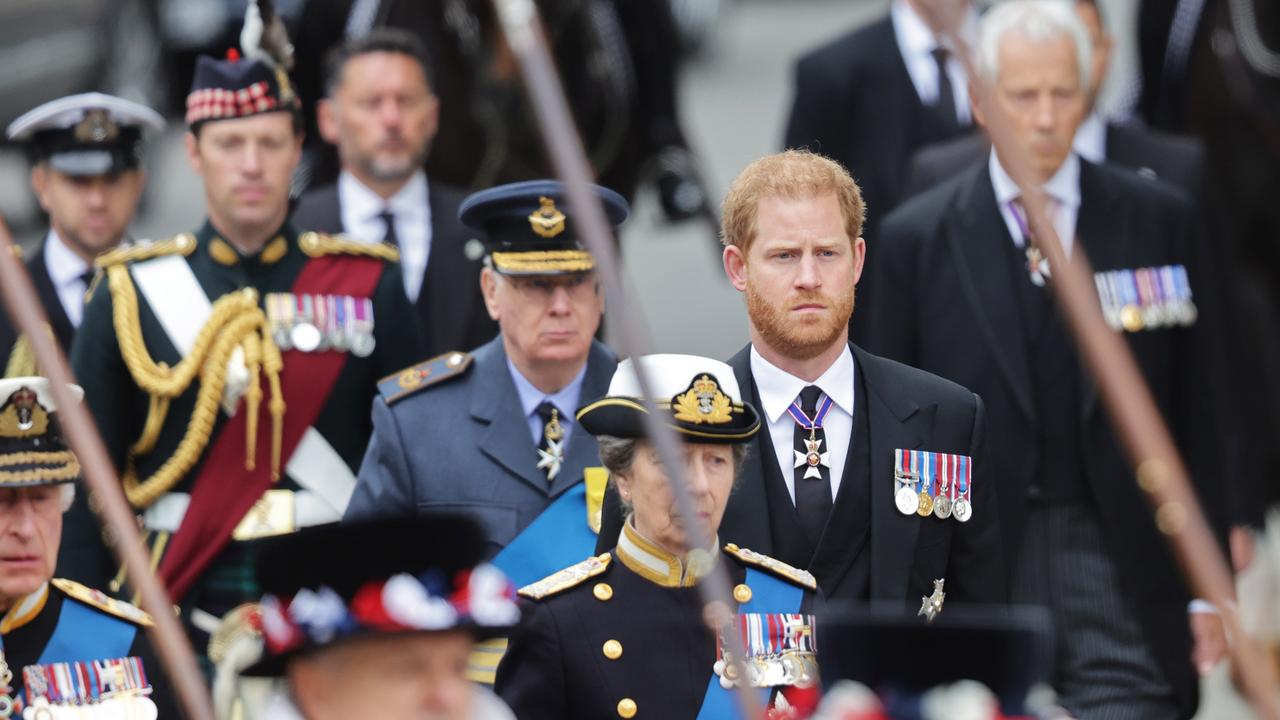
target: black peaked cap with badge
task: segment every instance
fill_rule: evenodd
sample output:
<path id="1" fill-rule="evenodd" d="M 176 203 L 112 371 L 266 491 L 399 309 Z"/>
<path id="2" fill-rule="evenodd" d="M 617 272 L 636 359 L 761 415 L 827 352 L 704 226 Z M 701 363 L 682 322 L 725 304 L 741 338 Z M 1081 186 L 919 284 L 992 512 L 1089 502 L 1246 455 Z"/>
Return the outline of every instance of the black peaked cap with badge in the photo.
<path id="1" fill-rule="evenodd" d="M 732 444 L 747 443 L 760 429 L 758 410 L 744 401 L 733 369 L 725 363 L 700 356 L 676 354 L 655 354 L 640 357 L 640 361 L 654 396 L 653 405 L 661 412 L 670 412 L 669 424 L 686 442 Z M 635 360 L 628 358 L 619 363 L 606 396 L 588 403 L 578 411 L 577 417 L 583 428 L 593 435 L 604 435 L 622 438 L 645 438 L 648 434 L 645 424 L 646 407 L 641 401 L 642 394 L 635 370 Z"/>
<path id="2" fill-rule="evenodd" d="M 0 379 L 0 487 L 25 487 L 69 483 L 80 478 L 80 464 L 65 442 L 58 419 L 50 381 L 45 378 L 32 376 Z M 73 385 L 69 388 L 78 401 L 83 398 L 83 389 Z"/>
<path id="3" fill-rule="evenodd" d="M 556 180 L 532 180 L 493 187 L 468 196 L 459 207 L 458 215 L 462 223 L 481 234 L 494 269 L 502 274 L 514 276 L 571 274 L 591 271 L 595 265 L 594 259 L 584 247 L 577 233 L 572 209 L 568 207 L 566 186 Z M 591 184 L 593 191 L 603 204 L 607 218 L 615 227 L 623 223 L 629 215 L 629 205 L 621 195 L 607 188 Z"/>
<path id="4" fill-rule="evenodd" d="M 24 145 L 32 162 L 47 162 L 54 170 L 70 176 L 96 176 L 117 173 L 137 168 L 141 162 L 142 147 L 145 133 L 163 130 L 166 122 L 159 113 L 143 105 L 103 93 L 91 92 L 63 97 L 43 104 L 25 113 L 10 124 L 6 132 L 7 139 Z"/>
<path id="5" fill-rule="evenodd" d="M 265 647 L 263 658 L 243 672 L 246 676 L 281 676 L 290 660 L 348 640 L 378 635 L 462 631 L 481 639 L 508 633 L 521 619 L 514 588 L 502 572 L 483 562 L 488 550 L 483 528 L 467 515 L 433 513 L 417 516 L 318 526 L 263 542 L 255 564 L 256 578 L 265 595 L 260 603 Z M 348 562 L 335 562 L 335 558 L 349 558 Z"/>

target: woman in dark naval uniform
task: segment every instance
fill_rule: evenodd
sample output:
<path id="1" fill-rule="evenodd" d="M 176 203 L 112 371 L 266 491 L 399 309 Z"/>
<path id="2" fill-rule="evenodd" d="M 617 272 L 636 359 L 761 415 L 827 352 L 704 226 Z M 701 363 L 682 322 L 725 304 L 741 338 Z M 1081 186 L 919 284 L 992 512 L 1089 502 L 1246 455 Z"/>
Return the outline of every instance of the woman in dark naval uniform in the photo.
<path id="1" fill-rule="evenodd" d="M 524 623 L 513 637 L 498 670 L 495 688 L 521 720 L 630 717 L 676 719 L 736 717 L 730 689 L 739 682 L 753 688 L 762 702 L 783 708 L 788 702 L 781 691 L 810 686 L 817 679 L 812 611 L 816 584 L 810 574 L 735 545 L 693 548 L 654 445 L 644 436 L 644 412 L 632 359 L 620 363 L 605 397 L 583 407 L 577 415 L 583 429 L 597 437 L 601 455 L 628 515 L 613 551 L 587 559 L 518 591 L 528 602 Z M 670 412 L 670 425 L 682 436 L 685 475 L 700 519 L 713 534 L 719 525 L 749 440 L 759 431 L 760 419 L 754 407 L 743 402 L 736 378 L 728 364 L 689 355 L 650 355 L 641 358 L 660 413 Z M 734 614 L 718 633 L 705 626 L 696 584 L 719 564 L 724 563 L 733 583 Z M 747 652 L 741 676 L 723 656 L 725 632 L 738 632 Z"/>

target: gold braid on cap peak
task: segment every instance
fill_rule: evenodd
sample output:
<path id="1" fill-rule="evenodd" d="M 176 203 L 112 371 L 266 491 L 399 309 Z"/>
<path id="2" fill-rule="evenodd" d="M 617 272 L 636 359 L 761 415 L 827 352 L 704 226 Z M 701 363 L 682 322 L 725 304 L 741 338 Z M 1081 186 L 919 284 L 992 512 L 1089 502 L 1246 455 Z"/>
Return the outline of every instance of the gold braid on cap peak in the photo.
<path id="1" fill-rule="evenodd" d="M 503 272 L 518 272 L 531 274 L 546 273 L 585 272 L 595 268 L 594 257 L 589 252 L 582 250 L 547 250 L 536 251 L 492 252 L 491 258 L 496 268 Z"/>
<path id="2" fill-rule="evenodd" d="M 236 348 L 241 349 L 251 380 L 245 395 L 246 427 L 246 469 L 253 470 L 255 466 L 258 415 L 262 398 L 260 375 L 265 370 L 271 391 L 272 441 L 271 471 L 273 481 L 279 478 L 284 408 L 279 375 L 283 368 L 282 354 L 271 338 L 266 314 L 258 307 L 257 293 L 251 289 L 225 295 L 213 303 L 211 315 L 198 334 L 190 354 L 173 367 L 153 361 L 142 337 L 137 294 L 127 267 L 123 264 L 112 264 L 106 270 L 113 303 L 113 320 L 122 356 L 135 383 L 150 396 L 150 405 L 142 433 L 130 449 L 123 478 L 126 496 L 136 508 L 145 508 L 179 483 L 199 459 L 210 441 L 224 389 L 228 364 Z M 184 393 L 198 375 L 200 384 L 194 410 L 185 434 L 174 452 L 151 477 L 142 482 L 136 473 L 135 458 L 153 451 L 164 424 L 170 401 Z"/>

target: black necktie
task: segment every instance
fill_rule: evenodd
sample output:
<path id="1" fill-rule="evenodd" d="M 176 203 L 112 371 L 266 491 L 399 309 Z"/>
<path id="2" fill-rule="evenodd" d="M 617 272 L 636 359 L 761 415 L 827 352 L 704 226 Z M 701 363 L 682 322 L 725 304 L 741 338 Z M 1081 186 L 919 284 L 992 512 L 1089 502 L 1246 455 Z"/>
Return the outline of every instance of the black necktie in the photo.
<path id="1" fill-rule="evenodd" d="M 794 430 L 794 446 L 795 456 L 794 481 L 796 509 L 811 546 L 815 548 L 825 526 L 832 507 L 831 481 L 825 432 L 821 427 L 806 427 L 797 421 Z M 815 416 L 821 390 L 816 386 L 807 386 L 799 393 L 800 408 L 804 416 L 812 420 Z"/>
<path id="2" fill-rule="evenodd" d="M 385 233 L 382 242 L 392 246 L 398 247 L 398 239 L 395 228 L 395 215 L 389 210 L 384 210 L 379 216 L 385 224 Z"/>
<path id="3" fill-rule="evenodd" d="M 938 70 L 938 98 L 935 107 L 935 113 L 941 130 L 948 136 L 956 133 L 960 129 L 960 124 L 957 118 L 956 104 L 953 87 L 947 70 L 948 50 L 941 45 L 930 51 Z"/>
<path id="4" fill-rule="evenodd" d="M 548 482 L 553 481 L 559 472 L 563 461 L 563 452 L 562 442 L 564 438 L 564 429 L 559 418 L 559 413 L 557 409 L 551 402 L 545 400 L 536 408 L 536 412 L 543 424 L 542 436 L 538 448 L 538 454 L 539 458 L 537 468 L 543 470 L 547 477 Z"/>

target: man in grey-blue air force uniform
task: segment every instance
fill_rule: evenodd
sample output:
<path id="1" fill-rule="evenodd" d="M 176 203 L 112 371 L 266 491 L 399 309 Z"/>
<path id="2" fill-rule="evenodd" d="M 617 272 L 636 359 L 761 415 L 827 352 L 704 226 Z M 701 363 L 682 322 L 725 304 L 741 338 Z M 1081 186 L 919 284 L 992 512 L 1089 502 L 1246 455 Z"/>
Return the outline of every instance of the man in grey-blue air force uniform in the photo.
<path id="1" fill-rule="evenodd" d="M 472 195 L 463 202 L 458 213 L 464 224 L 481 234 L 489 253 L 479 279 L 488 313 L 499 323 L 499 336 L 470 354 L 451 351 L 383 379 L 373 407 L 374 431 L 345 520 L 362 519 L 438 510 L 463 511 L 479 519 L 487 531 L 494 563 L 519 587 L 593 554 L 599 507 L 607 475 L 599 465 L 596 441 L 577 427 L 575 412 L 585 401 L 604 395 L 617 363 L 614 354 L 595 339 L 605 304 L 591 255 L 582 248 L 560 182 L 530 181 L 495 187 Z M 612 223 L 620 224 L 629 213 L 624 199 L 612 191 L 596 187 Z"/>

